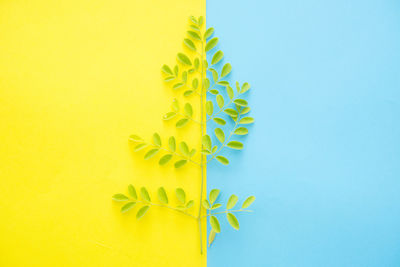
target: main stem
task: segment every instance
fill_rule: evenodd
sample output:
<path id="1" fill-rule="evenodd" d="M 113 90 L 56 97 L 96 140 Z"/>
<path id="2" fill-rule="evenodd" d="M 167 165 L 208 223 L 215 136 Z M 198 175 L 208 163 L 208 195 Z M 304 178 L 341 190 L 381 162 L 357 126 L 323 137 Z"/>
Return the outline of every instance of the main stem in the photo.
<path id="1" fill-rule="evenodd" d="M 200 103 L 200 109 L 201 135 L 200 140 L 202 149 L 203 151 L 202 138 L 204 134 L 204 113 L 203 109 L 204 87 L 204 54 L 204 40 L 202 39 L 201 42 L 201 82 Z M 200 250 L 201 254 L 203 254 L 202 235 L 202 218 L 201 214 L 202 208 L 202 199 L 204 183 L 204 156 L 201 152 L 201 159 L 200 163 L 201 173 L 201 182 L 199 207 L 198 218 L 197 217 L 199 229 L 200 243 Z M 203 39 L 202 33 L 200 30 L 200 35 Z"/>

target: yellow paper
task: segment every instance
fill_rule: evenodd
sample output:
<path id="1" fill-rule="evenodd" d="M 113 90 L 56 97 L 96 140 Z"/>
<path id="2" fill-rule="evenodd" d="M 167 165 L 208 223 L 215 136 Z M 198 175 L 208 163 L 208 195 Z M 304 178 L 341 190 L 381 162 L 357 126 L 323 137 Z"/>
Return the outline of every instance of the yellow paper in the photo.
<path id="1" fill-rule="evenodd" d="M 162 115 L 170 110 L 171 100 L 178 95 L 162 83 L 160 68 L 164 63 L 175 64 L 176 52 L 183 51 L 182 42 L 187 30 L 189 15 L 205 16 L 205 0 L 134 1 L 101 0 L 33 1 L 2 0 L 0 4 L 0 219 L 0 266 L 175 266 L 193 267 L 206 265 L 206 254 L 200 257 L 198 229 L 195 220 L 167 210 L 152 207 L 143 219 L 136 221 L 134 212 L 124 215 L 119 212 L 120 205 L 111 202 L 113 193 L 126 192 L 126 186 L 131 183 L 139 187 L 145 184 L 155 199 L 157 187 L 163 186 L 171 195 L 177 186 L 185 188 L 188 195 L 198 198 L 200 182 L 200 170 L 193 166 L 178 171 L 171 167 L 159 167 L 155 159 L 148 162 L 143 161 L 143 153 L 132 154 L 128 142 L 128 136 L 135 133 L 149 139 L 154 131 L 165 137 L 173 134 L 195 145 L 200 138 L 199 127 L 193 126 L 176 134 L 173 124 L 161 121 Z"/>

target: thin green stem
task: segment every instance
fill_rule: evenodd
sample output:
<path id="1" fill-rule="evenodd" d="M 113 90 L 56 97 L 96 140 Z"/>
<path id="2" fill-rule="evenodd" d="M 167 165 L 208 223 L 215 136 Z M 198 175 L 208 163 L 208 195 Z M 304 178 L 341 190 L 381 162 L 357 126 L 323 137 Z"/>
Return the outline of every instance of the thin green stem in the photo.
<path id="1" fill-rule="evenodd" d="M 176 211 L 193 218 L 195 219 L 199 219 L 197 217 L 178 208 L 177 208 L 167 205 L 155 203 L 153 202 L 141 201 L 130 199 L 130 201 L 143 204 L 152 206 L 156 206 L 170 209 Z"/>
<path id="2" fill-rule="evenodd" d="M 200 141 L 202 144 L 202 137 L 204 134 L 204 110 L 203 105 L 204 99 L 203 101 L 204 95 L 204 41 L 202 37 L 201 44 L 201 57 L 200 62 L 201 60 L 201 82 L 200 103 L 200 110 L 201 116 L 200 120 L 202 124 L 201 125 L 201 134 Z M 199 201 L 198 222 L 199 227 L 200 245 L 200 251 L 202 255 L 203 253 L 202 230 L 202 220 L 201 215 L 202 207 L 201 202 L 202 204 L 202 199 L 204 183 L 204 156 L 202 153 L 200 154 L 201 158 L 200 166 L 201 170 L 201 181 L 200 192 Z M 200 30 L 200 36 L 202 36 L 202 32 Z M 201 145 L 201 150 L 203 150 L 203 145 Z"/>
<path id="3" fill-rule="evenodd" d="M 211 213 L 211 212 L 206 215 L 201 216 L 204 217 L 202 218 L 214 215 L 229 213 L 245 212 L 254 212 L 251 210 L 240 209 L 238 210 L 227 210 L 219 212 L 213 213 Z"/>

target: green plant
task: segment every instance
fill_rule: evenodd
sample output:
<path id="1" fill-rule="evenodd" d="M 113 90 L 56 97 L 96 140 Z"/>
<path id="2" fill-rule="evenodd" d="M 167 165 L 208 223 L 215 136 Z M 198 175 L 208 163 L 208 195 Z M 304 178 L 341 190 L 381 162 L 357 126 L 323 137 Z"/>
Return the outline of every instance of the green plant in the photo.
<path id="1" fill-rule="evenodd" d="M 168 142 L 164 144 L 159 134 L 154 132 L 151 141 L 147 141 L 136 135 L 131 135 L 129 140 L 135 144 L 134 151 L 146 150 L 143 159 L 148 160 L 162 153 L 158 161 L 159 165 L 165 165 L 174 160 L 174 168 L 183 168 L 187 163 L 195 165 L 201 169 L 201 184 L 197 212 L 191 212 L 196 205 L 195 200 L 187 198 L 185 191 L 181 188 L 176 189 L 175 194 L 180 204 L 176 206 L 170 206 L 167 191 L 162 186 L 158 190 L 158 197 L 159 203 L 152 201 L 150 195 L 145 187 L 140 188 L 140 199 L 133 184 L 128 186 L 129 195 L 117 194 L 113 196 L 113 200 L 124 202 L 120 212 L 124 213 L 129 211 L 140 203 L 141 207 L 136 214 L 137 219 L 143 217 L 152 205 L 167 208 L 196 219 L 199 227 L 201 254 L 203 250 L 201 228 L 202 220 L 209 218 L 211 229 L 209 237 L 209 245 L 213 242 L 215 235 L 221 231 L 218 216 L 225 215 L 229 223 L 234 229 L 238 230 L 240 225 L 234 213 L 243 212 L 249 212 L 248 208 L 255 199 L 254 195 L 249 197 L 242 203 L 241 209 L 233 209 L 238 201 L 237 195 L 231 195 L 225 206 L 225 209 L 221 210 L 223 204 L 216 202 L 220 192 L 218 189 L 211 190 L 208 199 L 203 199 L 204 181 L 204 170 L 207 164 L 214 159 L 225 165 L 229 164 L 229 160 L 221 152 L 226 148 L 239 150 L 243 149 L 243 143 L 232 138 L 236 135 L 248 135 L 248 130 L 245 126 L 254 122 L 253 118 L 246 115 L 250 110 L 247 101 L 242 98 L 250 88 L 249 83 L 244 83 L 240 86 L 239 82 L 235 83 L 236 91 L 231 87 L 229 81 L 224 80 L 230 73 L 233 67 L 228 63 L 224 64 L 220 72 L 217 71 L 217 64 L 221 62 L 224 56 L 223 51 L 218 51 L 213 54 L 210 65 L 205 57 L 206 53 L 210 53 L 218 44 L 218 38 L 213 36 L 214 28 L 208 28 L 203 34 L 203 17 L 196 18 L 190 17 L 190 31 L 188 31 L 188 38 L 184 39 L 184 45 L 192 51 L 191 56 L 184 53 L 177 53 L 178 64 L 172 68 L 167 65 L 162 66 L 164 81 L 177 91 L 183 91 L 183 96 L 189 98 L 197 96 L 200 102 L 199 118 L 194 117 L 193 105 L 189 101 L 181 107 L 177 99 L 173 99 L 171 109 L 162 118 L 167 121 L 175 120 L 176 128 L 186 127 L 192 123 L 199 125 L 201 132 L 201 147 L 193 148 L 183 141 L 178 142 L 174 136 L 169 137 Z M 214 135 L 217 142 L 213 143 L 211 136 L 205 133 L 206 124 L 213 122 L 219 125 L 234 124 L 229 133 L 225 134 L 224 130 L 218 127 L 214 131 Z M 211 100 L 206 101 L 206 94 L 215 97 L 216 108 Z M 207 76 L 207 71 L 211 76 L 211 81 Z"/>

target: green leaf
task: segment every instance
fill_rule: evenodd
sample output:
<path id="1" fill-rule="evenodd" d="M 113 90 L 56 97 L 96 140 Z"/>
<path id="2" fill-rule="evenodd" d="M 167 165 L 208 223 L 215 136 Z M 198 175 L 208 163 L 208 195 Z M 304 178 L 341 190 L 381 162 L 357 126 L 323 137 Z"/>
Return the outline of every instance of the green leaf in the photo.
<path id="1" fill-rule="evenodd" d="M 147 144 L 145 143 L 141 143 L 143 144 L 139 144 L 134 148 L 134 152 L 135 152 L 139 151 L 145 148 L 146 146 L 147 148 Z"/>
<path id="2" fill-rule="evenodd" d="M 250 107 L 244 107 L 240 112 L 241 115 L 247 114 L 250 110 Z"/>
<path id="3" fill-rule="evenodd" d="M 184 44 L 190 49 L 194 51 L 196 51 L 196 47 L 192 40 L 188 39 L 184 39 Z"/>
<path id="4" fill-rule="evenodd" d="M 242 99 L 238 99 L 234 100 L 234 102 L 235 104 L 240 106 L 243 107 L 247 106 L 248 104 L 246 100 Z"/>
<path id="5" fill-rule="evenodd" d="M 192 64 L 188 56 L 182 53 L 178 53 L 177 57 L 179 61 L 183 64 L 191 66 Z"/>
<path id="6" fill-rule="evenodd" d="M 174 70 L 175 76 L 178 76 L 179 72 L 179 66 L 177 65 L 175 65 Z"/>
<path id="7" fill-rule="evenodd" d="M 223 67 L 221 73 L 221 77 L 225 77 L 226 76 L 231 72 L 232 68 L 230 63 L 226 63 Z"/>
<path id="8" fill-rule="evenodd" d="M 168 154 L 164 155 L 163 157 L 161 157 L 159 161 L 159 165 L 164 165 L 168 163 L 172 158 L 173 157 L 172 154 Z"/>
<path id="9" fill-rule="evenodd" d="M 239 135 L 247 135 L 248 133 L 248 129 L 244 127 L 241 127 L 237 128 L 234 132 L 234 134 Z"/>
<path id="10" fill-rule="evenodd" d="M 174 74 L 168 65 L 163 65 L 161 70 L 166 74 L 173 75 L 174 75 Z"/>
<path id="11" fill-rule="evenodd" d="M 241 142 L 237 141 L 232 141 L 228 143 L 227 146 L 228 147 L 233 149 L 237 149 L 238 150 L 243 149 L 243 144 Z"/>
<path id="12" fill-rule="evenodd" d="M 254 118 L 250 117 L 245 117 L 241 119 L 239 123 L 240 124 L 249 124 L 254 123 Z"/>
<path id="13" fill-rule="evenodd" d="M 187 80 L 187 71 L 183 71 L 182 74 L 182 80 L 185 84 Z"/>
<path id="14" fill-rule="evenodd" d="M 189 156 L 189 150 L 188 146 L 185 142 L 181 142 L 179 145 L 180 150 L 184 156 Z"/>
<path id="15" fill-rule="evenodd" d="M 191 200 L 187 202 L 186 207 L 188 209 L 194 206 L 194 200 Z"/>
<path id="16" fill-rule="evenodd" d="M 199 58 L 196 57 L 194 61 L 194 65 L 195 69 L 198 69 L 200 62 L 199 63 Z"/>
<path id="17" fill-rule="evenodd" d="M 190 158 L 194 156 L 197 150 L 196 149 L 192 149 L 189 154 L 189 156 Z"/>
<path id="18" fill-rule="evenodd" d="M 216 37 L 214 38 L 213 38 L 207 42 L 205 48 L 205 52 L 207 52 L 214 48 L 217 44 L 218 42 L 218 38 Z"/>
<path id="19" fill-rule="evenodd" d="M 230 99 L 233 99 L 234 95 L 233 89 L 229 86 L 226 87 L 227 93 Z"/>
<path id="20" fill-rule="evenodd" d="M 209 194 L 209 199 L 211 204 L 213 204 L 216 200 L 219 195 L 220 191 L 219 189 L 212 189 Z"/>
<path id="21" fill-rule="evenodd" d="M 235 215 L 231 213 L 227 213 L 227 219 L 229 223 L 234 229 L 239 230 L 239 223 Z"/>
<path id="22" fill-rule="evenodd" d="M 167 76 L 169 77 L 165 77 L 164 80 L 166 82 L 167 82 L 171 81 L 175 79 L 175 76 Z"/>
<path id="23" fill-rule="evenodd" d="M 144 157 L 145 160 L 151 159 L 153 157 L 158 153 L 160 149 L 158 148 L 154 149 L 152 149 L 147 152 Z"/>
<path id="24" fill-rule="evenodd" d="M 244 201 L 242 205 L 242 209 L 246 209 L 247 208 L 254 202 L 255 198 L 254 196 L 251 196 L 249 197 Z"/>
<path id="25" fill-rule="evenodd" d="M 117 194 L 113 195 L 112 199 L 115 201 L 128 201 L 129 199 L 128 197 L 123 194 Z"/>
<path id="26" fill-rule="evenodd" d="M 192 117 L 193 113 L 193 109 L 191 104 L 190 103 L 186 103 L 184 107 L 184 111 L 186 116 L 191 117 Z"/>
<path id="27" fill-rule="evenodd" d="M 212 145 L 210 136 L 206 134 L 207 135 L 203 135 L 202 140 L 202 145 L 203 145 L 205 149 L 210 150 L 211 150 L 211 145 Z"/>
<path id="28" fill-rule="evenodd" d="M 229 108 L 228 108 L 223 111 L 227 114 L 235 117 L 238 116 L 238 112 L 236 110 Z"/>
<path id="29" fill-rule="evenodd" d="M 214 216 L 210 216 L 210 224 L 212 228 L 216 233 L 220 233 L 220 225 L 218 219 Z"/>
<path id="30" fill-rule="evenodd" d="M 221 51 L 217 51 L 214 55 L 211 62 L 212 65 L 216 64 L 220 61 L 221 61 L 224 55 L 225 54 Z"/>
<path id="31" fill-rule="evenodd" d="M 196 40 L 201 40 L 201 39 L 198 33 L 197 33 L 193 31 L 189 31 L 187 32 L 190 37 Z"/>
<path id="32" fill-rule="evenodd" d="M 142 142 L 143 140 L 142 138 L 136 135 L 130 135 L 129 140 L 129 141 L 136 142 Z"/>
<path id="33" fill-rule="evenodd" d="M 122 205 L 121 212 L 122 213 L 124 213 L 128 211 L 134 207 L 136 203 L 137 202 L 128 202 L 128 203 L 123 206 Z"/>
<path id="34" fill-rule="evenodd" d="M 146 188 L 144 187 L 142 187 L 140 191 L 142 199 L 148 202 L 151 202 L 151 199 L 149 194 Z"/>
<path id="35" fill-rule="evenodd" d="M 209 248 L 210 246 L 213 242 L 215 238 L 216 234 L 214 230 L 212 229 L 211 229 L 208 240 L 208 244 Z"/>
<path id="36" fill-rule="evenodd" d="M 250 86 L 247 82 L 242 85 L 242 89 L 241 89 L 240 93 L 244 93 L 248 91 L 250 88 Z"/>
<path id="37" fill-rule="evenodd" d="M 159 134 L 158 133 L 154 133 L 153 136 L 153 143 L 157 146 L 161 146 L 161 139 Z"/>
<path id="38" fill-rule="evenodd" d="M 163 116 L 163 120 L 169 120 L 175 117 L 176 115 L 176 113 L 174 112 L 169 112 L 167 113 Z"/>
<path id="39" fill-rule="evenodd" d="M 212 74 L 213 79 L 215 83 L 217 82 L 219 78 L 218 77 L 218 73 L 215 69 L 209 68 L 209 70 Z"/>
<path id="40" fill-rule="evenodd" d="M 224 86 L 226 86 L 224 87 L 229 86 L 229 82 L 227 81 L 220 81 L 216 83 L 219 85 Z"/>
<path id="41" fill-rule="evenodd" d="M 227 209 L 232 209 L 236 204 L 238 200 L 238 197 L 237 196 L 233 194 L 234 195 L 231 195 L 227 203 Z"/>
<path id="42" fill-rule="evenodd" d="M 189 121 L 189 119 L 184 118 L 182 119 L 181 119 L 176 123 L 176 127 L 179 128 L 181 128 L 185 126 Z"/>
<path id="43" fill-rule="evenodd" d="M 218 208 L 222 206 L 223 205 L 219 203 L 215 203 L 217 204 L 212 205 L 211 210 L 213 210 Z"/>
<path id="44" fill-rule="evenodd" d="M 186 196 L 185 191 L 181 188 L 177 188 L 176 191 L 176 195 L 179 201 L 183 204 L 186 202 Z"/>
<path id="45" fill-rule="evenodd" d="M 206 199 L 205 198 L 202 202 L 202 206 L 206 209 L 210 209 L 211 207 L 211 206 L 208 200 Z"/>
<path id="46" fill-rule="evenodd" d="M 189 17 L 191 21 L 195 24 L 199 24 L 198 23 L 196 19 L 194 16 L 191 16 Z"/>
<path id="47" fill-rule="evenodd" d="M 143 217 L 150 207 L 151 206 L 146 206 L 148 205 L 144 206 L 140 209 L 139 210 L 136 215 L 136 219 L 139 219 Z"/>
<path id="48" fill-rule="evenodd" d="M 224 97 L 223 99 L 222 94 L 221 96 L 220 94 L 216 96 L 216 100 L 219 107 L 222 108 L 224 105 Z"/>
<path id="49" fill-rule="evenodd" d="M 203 16 L 199 16 L 198 21 L 198 25 L 201 26 L 203 22 Z"/>
<path id="50" fill-rule="evenodd" d="M 238 93 L 240 93 L 240 85 L 238 81 L 236 81 L 236 88 Z"/>
<path id="51" fill-rule="evenodd" d="M 225 125 L 226 123 L 226 121 L 224 119 L 220 118 L 216 118 L 212 119 L 215 120 L 213 121 L 220 125 Z"/>
<path id="52" fill-rule="evenodd" d="M 161 186 L 158 190 L 158 197 L 160 202 L 164 204 L 168 204 L 168 199 L 165 189 L 162 187 Z"/>
<path id="53" fill-rule="evenodd" d="M 194 25 L 190 25 L 191 28 L 196 31 L 200 31 L 200 28 L 198 26 Z"/>
<path id="54" fill-rule="evenodd" d="M 176 143 L 174 135 L 173 137 L 172 135 L 169 139 L 169 150 L 170 148 L 171 152 L 175 152 L 176 148 Z"/>
<path id="55" fill-rule="evenodd" d="M 183 84 L 185 83 L 178 83 L 173 85 L 173 89 L 177 89 L 185 85 Z"/>
<path id="56" fill-rule="evenodd" d="M 209 91 L 211 94 L 215 95 L 219 94 L 219 91 L 217 89 L 213 89 Z"/>
<path id="57" fill-rule="evenodd" d="M 215 145 L 212 149 L 212 153 L 215 153 L 217 151 L 218 147 L 218 146 Z"/>
<path id="58" fill-rule="evenodd" d="M 215 130 L 215 134 L 218 139 L 221 143 L 224 143 L 225 139 L 225 135 L 222 129 L 220 128 L 216 128 Z"/>
<path id="59" fill-rule="evenodd" d="M 193 79 L 192 83 L 192 87 L 195 89 L 199 88 L 198 87 L 198 79 L 196 78 L 194 79 Z"/>
<path id="60" fill-rule="evenodd" d="M 206 101 L 206 112 L 210 117 L 213 113 L 213 105 L 212 101 L 208 100 L 210 101 Z"/>
<path id="61" fill-rule="evenodd" d="M 187 97 L 193 94 L 195 92 L 192 90 L 189 90 L 185 91 L 183 95 L 186 97 Z"/>
<path id="62" fill-rule="evenodd" d="M 137 194 L 136 190 L 134 186 L 130 184 L 128 187 L 128 191 L 130 196 L 135 200 L 137 200 Z"/>
<path id="63" fill-rule="evenodd" d="M 175 111 L 179 111 L 179 103 L 177 99 L 173 99 L 172 104 L 172 109 Z"/>
<path id="64" fill-rule="evenodd" d="M 216 159 L 221 163 L 225 165 L 228 165 L 229 164 L 229 160 L 226 158 L 222 156 L 217 156 Z"/>
<path id="65" fill-rule="evenodd" d="M 175 162 L 174 166 L 176 167 L 174 168 L 180 168 L 186 164 L 187 162 L 187 160 L 180 160 L 176 162 Z"/>
<path id="66" fill-rule="evenodd" d="M 204 39 L 208 39 L 210 36 L 211 38 L 211 36 L 214 32 L 214 28 L 210 27 L 212 28 L 208 28 L 205 33 L 204 35 Z"/>

